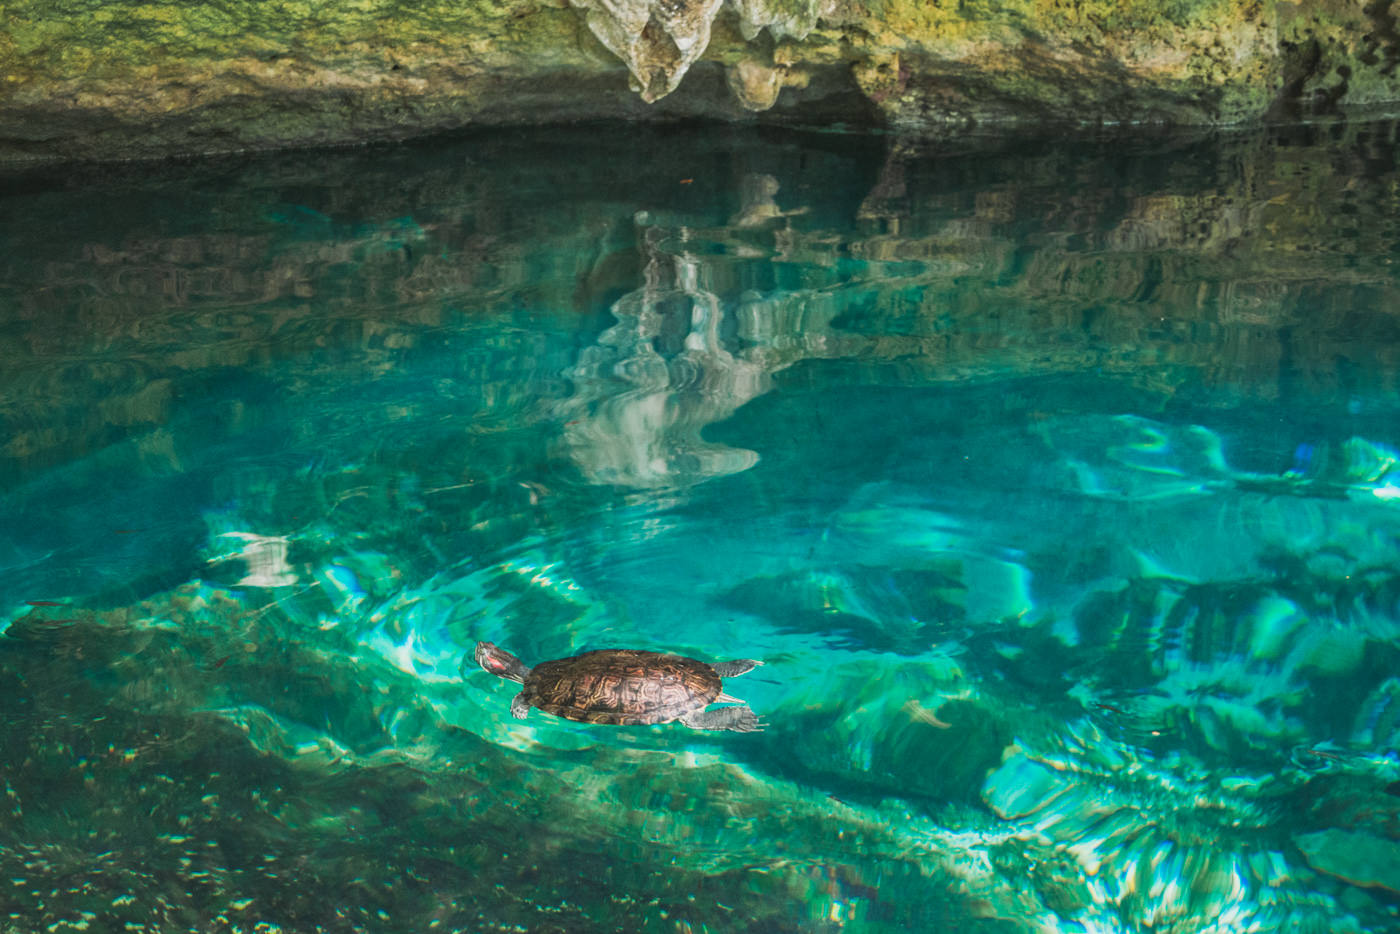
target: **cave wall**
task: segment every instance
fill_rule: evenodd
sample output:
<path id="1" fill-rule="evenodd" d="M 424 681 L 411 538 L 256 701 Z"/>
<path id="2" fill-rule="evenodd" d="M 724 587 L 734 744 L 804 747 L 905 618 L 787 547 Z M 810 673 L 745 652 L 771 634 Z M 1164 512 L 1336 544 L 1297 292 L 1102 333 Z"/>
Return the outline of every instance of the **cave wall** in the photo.
<path id="1" fill-rule="evenodd" d="M 1225 125 L 1385 108 L 1400 100 L 1400 37 L 1390 3 L 1359 0 L 665 0 L 345 0 L 331 5 L 307 0 L 6 0 L 0 40 L 0 161 L 151 156 L 397 138 L 472 126 L 590 120 L 708 118 L 732 121 L 883 126 L 926 137 L 1006 124 Z"/>

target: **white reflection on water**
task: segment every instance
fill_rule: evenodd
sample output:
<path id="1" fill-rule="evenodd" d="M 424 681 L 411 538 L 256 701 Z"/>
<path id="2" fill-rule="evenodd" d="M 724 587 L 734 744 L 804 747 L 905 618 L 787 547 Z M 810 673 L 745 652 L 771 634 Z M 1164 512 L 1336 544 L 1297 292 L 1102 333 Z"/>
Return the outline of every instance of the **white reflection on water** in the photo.
<path id="1" fill-rule="evenodd" d="M 576 389 L 561 406 L 564 445 L 585 475 L 595 482 L 637 488 L 680 486 L 749 469 L 756 461 L 757 453 L 704 441 L 700 436 L 703 427 L 723 419 L 768 388 L 768 371 L 750 354 L 734 355 L 722 345 L 720 330 L 724 313 L 717 295 L 703 287 L 701 262 L 685 253 L 669 254 L 654 246 L 670 232 L 651 225 L 640 229 L 647 257 L 642 287 L 618 300 L 611 309 L 617 323 L 600 335 L 596 345 L 585 350 L 568 375 Z M 664 354 L 657 346 L 666 330 L 671 344 L 679 334 L 680 350 Z"/>

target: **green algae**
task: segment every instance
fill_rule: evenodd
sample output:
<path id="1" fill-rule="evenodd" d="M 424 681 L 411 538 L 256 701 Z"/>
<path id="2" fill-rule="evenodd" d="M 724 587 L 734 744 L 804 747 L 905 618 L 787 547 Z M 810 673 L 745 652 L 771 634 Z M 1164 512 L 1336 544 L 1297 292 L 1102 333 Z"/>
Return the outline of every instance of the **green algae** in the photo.
<path id="1" fill-rule="evenodd" d="M 14 56 L 3 61 L 12 81 L 30 74 L 61 74 L 82 61 L 117 72 L 189 60 L 253 57 L 287 51 L 329 61 L 357 47 L 377 48 L 387 55 L 421 42 L 435 48 L 464 49 L 472 42 L 489 42 L 508 53 L 518 46 L 537 47 L 554 44 L 559 38 L 558 24 L 572 20 L 542 11 L 538 3 L 406 3 L 395 0 L 370 0 L 336 5 L 288 0 L 253 4 L 111 2 L 96 0 L 66 4 L 60 14 L 50 3 L 15 0 L 7 5 Z"/>
<path id="2" fill-rule="evenodd" d="M 0 112 L 8 129 L 0 144 L 2 159 L 147 155 L 401 137 L 476 124 L 532 123 L 593 117 L 753 119 L 715 76 L 701 77 L 702 65 L 761 68 L 772 86 L 748 103 L 775 107 L 763 120 L 879 121 L 912 135 L 998 123 L 1237 124 L 1279 113 L 1309 114 L 1388 105 L 1400 95 L 1395 22 L 1381 11 L 1322 3 L 1280 4 L 1222 0 L 1176 0 L 1172 3 L 1038 0 L 989 0 L 937 3 L 889 0 L 860 4 L 769 3 L 757 8 L 771 28 L 759 32 L 726 6 L 718 17 L 711 46 L 677 90 L 656 105 L 645 105 L 627 89 L 626 67 L 587 30 L 582 13 L 561 2 L 409 3 L 398 0 L 364 0 L 331 6 L 320 2 L 155 3 L 144 0 L 76 0 L 60 8 L 34 0 L 15 0 L 6 7 L 7 29 L 0 39 Z"/>

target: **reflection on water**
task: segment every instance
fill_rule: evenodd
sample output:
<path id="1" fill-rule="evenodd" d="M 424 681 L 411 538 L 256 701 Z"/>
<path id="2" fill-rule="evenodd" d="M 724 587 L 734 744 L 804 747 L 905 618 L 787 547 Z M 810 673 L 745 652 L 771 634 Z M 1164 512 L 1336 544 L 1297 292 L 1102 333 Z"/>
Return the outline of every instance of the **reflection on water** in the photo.
<path id="1" fill-rule="evenodd" d="M 578 416 L 565 421 L 564 437 L 572 458 L 590 481 L 630 488 L 686 484 L 749 469 L 757 460 L 755 452 L 729 449 L 702 441 L 699 430 L 729 416 L 735 409 L 767 389 L 768 369 L 749 352 L 736 356 L 724 348 L 719 332 L 724 316 L 718 295 L 700 285 L 701 260 L 691 255 L 661 252 L 671 232 L 647 226 L 639 234 L 647 254 L 643 286 L 615 301 L 610 309 L 617 322 L 580 355 L 580 364 L 565 373 L 579 390 L 561 412 Z"/>
<path id="2" fill-rule="evenodd" d="M 529 132 L 409 147 L 7 178 L 0 189 L 0 685 L 5 699 L 0 912 L 15 930 L 714 931 L 1380 931 L 1400 928 L 1400 350 L 1396 126 L 1376 124 L 1214 139 L 1051 143 L 942 152 L 869 138 L 755 135 L 727 129 Z M 612 645 L 764 660 L 742 694 L 770 726 L 754 736 L 510 717 L 512 686 L 477 669 L 469 655 L 486 638 L 533 662 Z"/>

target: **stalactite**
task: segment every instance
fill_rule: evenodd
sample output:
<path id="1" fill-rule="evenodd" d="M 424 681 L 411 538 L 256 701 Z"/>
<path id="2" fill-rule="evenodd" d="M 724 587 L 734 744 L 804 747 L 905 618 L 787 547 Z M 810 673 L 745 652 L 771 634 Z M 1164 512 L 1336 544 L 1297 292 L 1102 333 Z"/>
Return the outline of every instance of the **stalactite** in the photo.
<path id="1" fill-rule="evenodd" d="M 590 31 L 628 66 L 632 85 L 648 103 L 654 102 L 674 91 L 693 63 L 703 54 L 709 43 L 712 25 L 726 0 L 569 0 L 577 8 L 586 12 L 586 21 Z M 799 39 L 806 37 L 822 17 L 834 10 L 834 0 L 727 0 L 738 16 L 741 34 L 750 42 L 766 27 L 776 39 L 788 36 Z M 765 109 L 741 94 L 738 99 L 749 109 Z"/>

